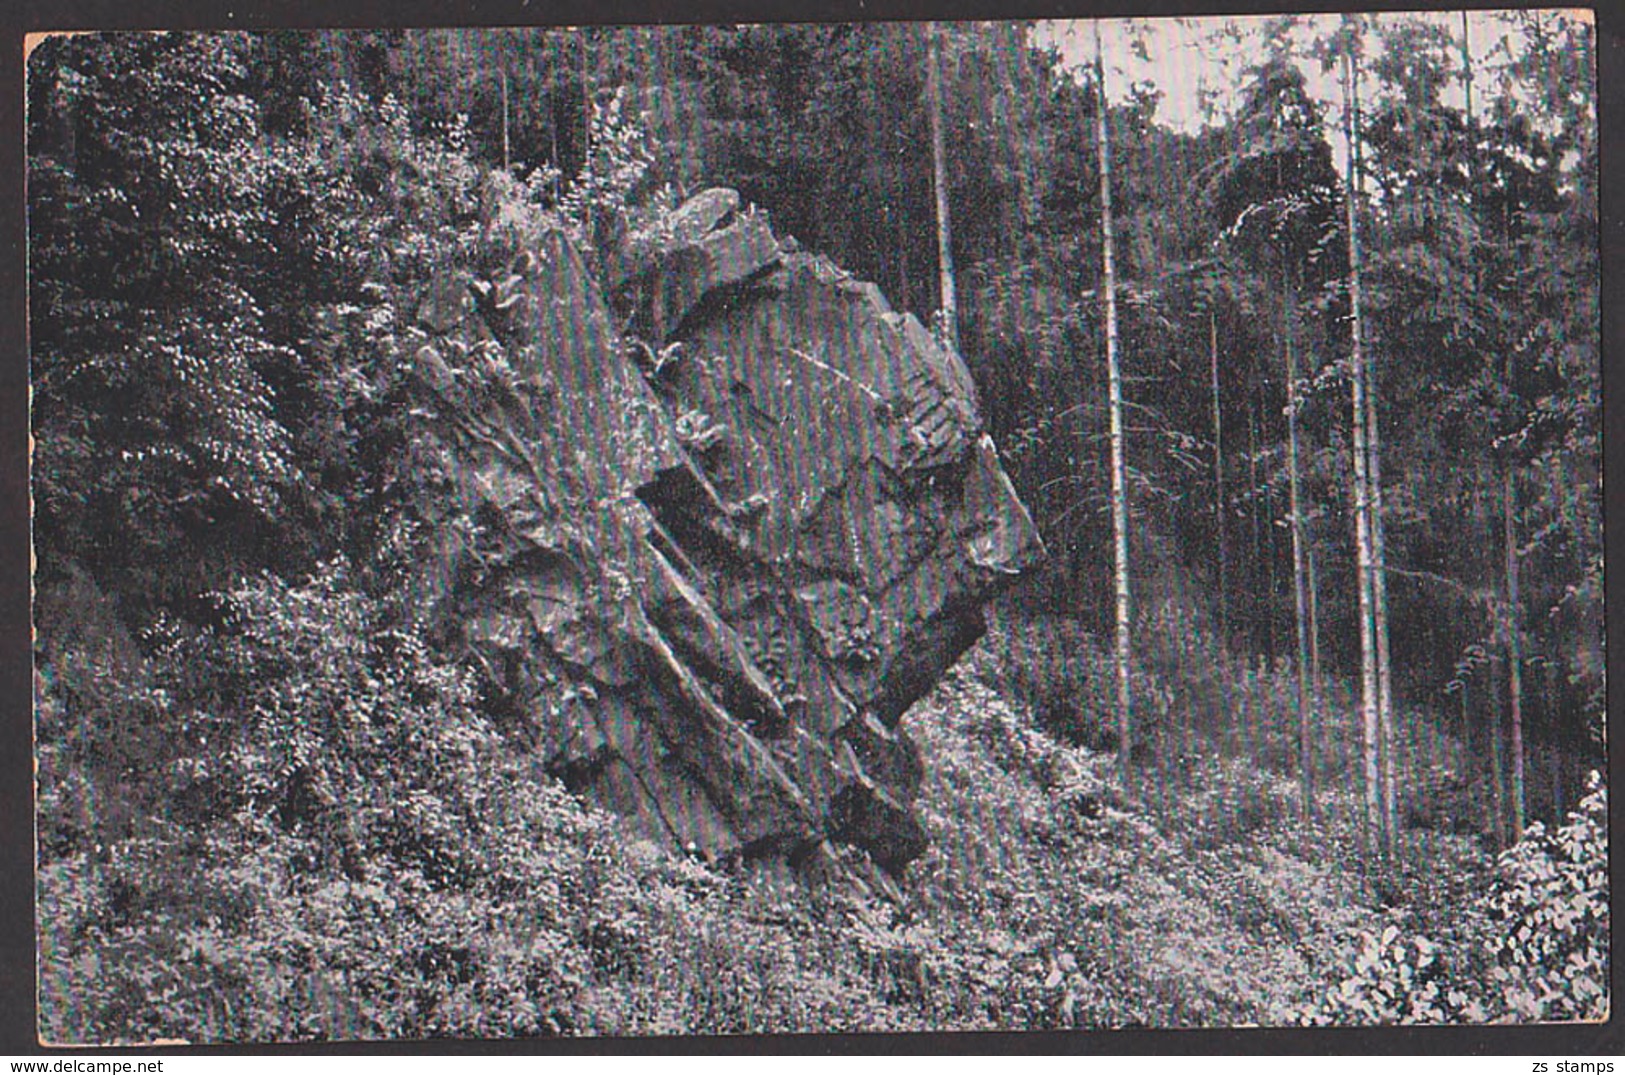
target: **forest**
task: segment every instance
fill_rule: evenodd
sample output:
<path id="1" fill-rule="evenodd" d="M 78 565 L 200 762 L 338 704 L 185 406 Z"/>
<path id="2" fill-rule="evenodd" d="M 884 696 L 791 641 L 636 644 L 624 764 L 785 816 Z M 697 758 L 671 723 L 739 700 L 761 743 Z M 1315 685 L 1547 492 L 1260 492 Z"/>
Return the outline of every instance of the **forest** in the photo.
<path id="1" fill-rule="evenodd" d="M 301 1041 L 618 1035 L 1526 1023 L 1608 1019 L 1610 1009 L 1595 30 L 1580 14 L 1528 11 L 1225 19 L 138 33 L 46 37 L 26 59 L 28 279 L 33 494 L 38 1028 L 45 1043 Z M 491 263 L 495 221 L 562 230 L 608 295 L 622 250 L 701 191 L 722 186 L 918 320 L 970 370 L 982 422 L 1048 553 L 988 607 L 986 633 L 903 718 L 924 770 L 917 808 L 930 847 L 871 889 L 827 884 L 655 847 L 530 764 L 524 724 L 435 613 L 437 539 L 455 498 L 425 444 L 436 415 L 402 311 L 449 267 Z M 1180 67 L 1209 57 L 1200 87 Z"/>

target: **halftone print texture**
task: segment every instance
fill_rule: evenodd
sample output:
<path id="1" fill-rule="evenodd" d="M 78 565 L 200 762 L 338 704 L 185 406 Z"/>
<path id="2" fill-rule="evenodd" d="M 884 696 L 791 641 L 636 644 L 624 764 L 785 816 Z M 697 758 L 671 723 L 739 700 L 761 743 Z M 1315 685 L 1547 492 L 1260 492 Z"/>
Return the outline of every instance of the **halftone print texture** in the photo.
<path id="1" fill-rule="evenodd" d="M 561 1036 L 1597 1023 L 1611 1012 L 1601 526 L 1596 30 L 1582 12 L 1528 11 L 1217 19 L 45 35 L 26 59 L 34 526 L 38 1037 L 46 1045 L 523 1039 Z"/>

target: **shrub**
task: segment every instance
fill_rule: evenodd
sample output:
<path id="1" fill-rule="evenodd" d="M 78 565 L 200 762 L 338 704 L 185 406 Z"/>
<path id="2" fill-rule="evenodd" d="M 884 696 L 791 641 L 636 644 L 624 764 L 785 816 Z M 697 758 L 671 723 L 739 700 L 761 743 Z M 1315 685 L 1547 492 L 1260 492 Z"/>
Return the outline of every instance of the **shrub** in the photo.
<path id="1" fill-rule="evenodd" d="M 1497 999 L 1508 1015 L 1521 1020 L 1602 1020 L 1609 1012 L 1610 911 L 1608 869 L 1607 792 L 1598 773 L 1591 773 L 1587 794 L 1567 824 L 1549 833 L 1539 821 L 1531 823 L 1522 840 L 1500 857 L 1499 876 L 1484 906 L 1491 935 L 1488 948 L 1493 965 L 1488 975 Z"/>
<path id="2" fill-rule="evenodd" d="M 205 631 L 170 625 L 156 652 L 146 701 L 170 733 L 152 780 L 157 792 L 127 838 L 40 863 L 42 1033 L 51 1040 L 242 1040 L 555 1032 L 585 963 L 567 919 L 548 912 L 569 902 L 537 897 L 590 886 L 602 828 L 560 789 L 531 780 L 476 711 L 468 674 L 431 656 L 416 625 L 384 622 L 374 601 L 348 588 L 344 564 L 334 561 L 298 587 L 264 575 L 221 597 L 221 624 Z"/>
<path id="3" fill-rule="evenodd" d="M 1317 1023 L 1375 1023 L 1521 1022 L 1606 1019 L 1609 1012 L 1609 891 L 1607 869 L 1607 796 L 1598 774 L 1592 773 L 1589 793 L 1566 824 L 1550 834 L 1540 822 L 1531 823 L 1520 842 L 1502 854 L 1491 890 L 1473 905 L 1448 945 L 1421 935 L 1407 935 L 1394 923 L 1377 933 L 1363 930 L 1355 940 L 1345 977 L 1304 1020 Z"/>

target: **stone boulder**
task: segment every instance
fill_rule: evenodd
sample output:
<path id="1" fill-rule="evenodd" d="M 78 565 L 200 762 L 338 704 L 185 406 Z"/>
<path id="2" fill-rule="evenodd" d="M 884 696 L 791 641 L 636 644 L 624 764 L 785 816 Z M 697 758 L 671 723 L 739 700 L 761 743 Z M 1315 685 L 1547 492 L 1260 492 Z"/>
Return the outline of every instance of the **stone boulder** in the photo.
<path id="1" fill-rule="evenodd" d="M 539 766 L 659 841 L 711 859 L 831 860 L 838 844 L 854 845 L 896 874 L 928 843 L 912 808 L 925 766 L 905 732 L 903 713 L 982 632 L 981 605 L 1041 554 L 1039 540 L 982 426 L 966 366 L 908 315 L 892 311 L 877 289 L 773 236 L 766 215 L 715 189 L 685 203 L 639 251 L 622 254 L 609 305 L 562 234 L 543 235 L 492 276 L 441 279 L 416 305 L 417 373 L 437 404 L 427 446 L 448 484 L 436 573 L 440 623 L 483 673 L 489 704 L 532 741 Z"/>

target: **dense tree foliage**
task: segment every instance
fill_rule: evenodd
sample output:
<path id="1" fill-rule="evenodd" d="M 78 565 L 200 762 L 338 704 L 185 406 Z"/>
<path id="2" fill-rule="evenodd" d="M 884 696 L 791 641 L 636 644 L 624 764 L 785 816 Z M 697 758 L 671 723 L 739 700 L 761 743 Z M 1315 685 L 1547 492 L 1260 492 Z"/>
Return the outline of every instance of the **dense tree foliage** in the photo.
<path id="1" fill-rule="evenodd" d="M 1290 19 L 1273 22 L 1228 114 L 1190 132 L 1158 119 L 1159 88 L 1140 82 L 1119 98 L 1020 23 L 88 35 L 46 39 L 28 58 L 29 301 L 33 393 L 42 1021 L 49 1037 L 321 1037 L 1264 1021 L 1434 1021 L 1592 1017 L 1606 1005 L 1605 791 L 1583 782 L 1604 754 L 1597 173 L 1592 31 L 1582 20 L 1525 12 L 1493 55 L 1437 21 L 1387 16 L 1362 25 L 1362 187 L 1338 176 L 1335 111 L 1310 91 L 1315 60 Z M 792 233 L 928 322 L 948 300 L 990 430 L 1052 557 L 1013 597 L 988 643 L 921 718 L 937 821 L 971 832 L 919 867 L 908 908 L 757 888 L 634 845 L 534 771 L 490 686 L 423 615 L 436 556 L 463 526 L 432 451 L 436 404 L 415 373 L 399 311 L 450 270 L 495 264 L 540 227 L 564 226 L 599 273 L 654 215 L 711 185 L 733 186 Z M 1362 302 L 1382 439 L 1380 493 L 1395 699 L 1396 855 L 1376 864 L 1357 853 L 1361 780 L 1351 688 L 1361 670 L 1351 453 L 1348 213 L 1363 248 Z M 1246 951 L 1247 989 L 1182 978 L 1120 938 L 1138 929 L 1105 876 L 1185 871 L 1131 891 L 1169 921 L 1204 921 Z M 1135 800 L 1093 759 L 1118 745 L 1103 646 L 1112 626 L 1112 506 L 1127 501 L 1132 546 L 1134 749 L 1154 777 Z M 1109 120 L 1115 299 L 1124 390 L 1126 496 L 1112 494 L 1097 126 Z M 1348 906 L 1276 907 L 1260 889 L 1347 885 Z M 1022 804 L 1011 848 L 992 830 L 996 793 Z M 1482 897 L 1456 926 L 1437 921 L 1480 879 Z M 1412 916 L 1390 933 L 1361 900 Z M 1286 781 L 1313 816 L 1279 810 Z M 1347 976 L 1322 954 L 1348 943 Z M 727 943 L 743 927 L 758 957 Z"/>

